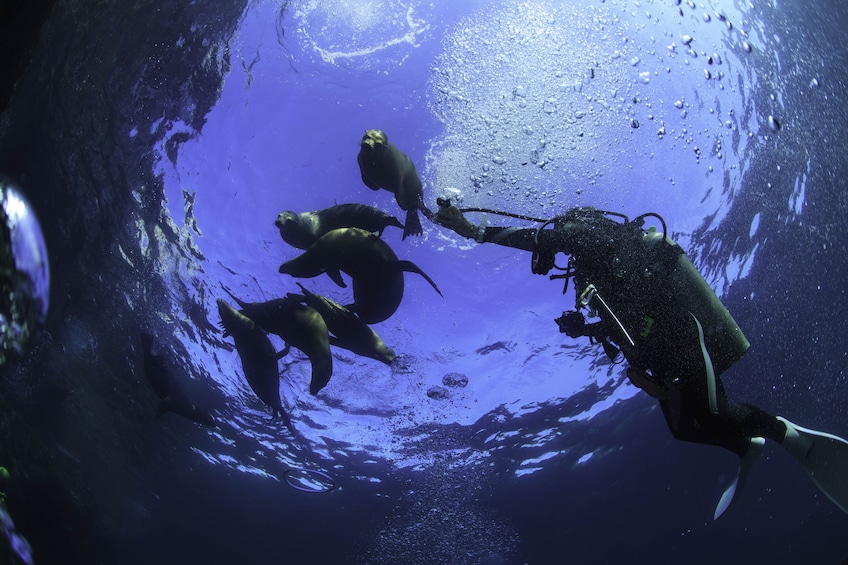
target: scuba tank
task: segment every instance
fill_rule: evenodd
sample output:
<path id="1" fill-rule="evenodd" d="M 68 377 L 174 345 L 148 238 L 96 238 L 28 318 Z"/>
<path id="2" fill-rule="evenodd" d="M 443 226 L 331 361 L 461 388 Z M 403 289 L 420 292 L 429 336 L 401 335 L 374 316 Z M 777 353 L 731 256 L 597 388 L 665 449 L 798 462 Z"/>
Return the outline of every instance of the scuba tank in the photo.
<path id="1" fill-rule="evenodd" d="M 554 220 L 558 244 L 554 250 L 544 250 L 539 244 L 534 251 L 533 271 L 537 273 L 546 272 L 553 264 L 551 251 L 562 251 L 571 256 L 565 275 L 555 275 L 551 278 L 574 279 L 577 293 L 577 309 L 586 308 L 600 316 L 610 337 L 621 350 L 631 365 L 643 370 L 674 366 L 681 370 L 682 354 L 700 344 L 698 356 L 708 357 L 716 374 L 721 374 L 739 359 L 749 347 L 749 343 L 731 315 L 679 246 L 663 233 L 642 228 L 645 216 L 657 216 L 667 233 L 664 220 L 654 214 L 644 214 L 631 221 L 624 216 L 591 208 L 576 208 Z M 622 217 L 622 222 L 613 220 L 609 216 Z"/>
<path id="2" fill-rule="evenodd" d="M 751 345 L 729 312 L 686 255 L 680 250 L 672 269 L 666 274 L 668 289 L 676 298 L 680 307 L 692 314 L 700 324 L 703 330 L 703 340 L 712 362 L 716 374 L 721 374 L 742 357 Z M 646 249 L 651 250 L 657 246 L 669 246 L 676 249 L 681 249 L 673 240 L 657 232 L 644 232 L 643 243 Z"/>

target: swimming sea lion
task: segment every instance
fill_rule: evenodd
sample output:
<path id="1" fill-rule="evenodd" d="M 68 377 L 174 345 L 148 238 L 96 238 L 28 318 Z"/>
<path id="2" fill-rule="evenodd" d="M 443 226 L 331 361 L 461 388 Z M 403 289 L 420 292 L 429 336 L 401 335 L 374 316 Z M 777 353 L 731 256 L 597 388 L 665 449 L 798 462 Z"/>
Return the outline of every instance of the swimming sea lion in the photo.
<path id="1" fill-rule="evenodd" d="M 395 194 L 396 200 L 401 209 L 407 211 L 403 239 L 411 235 L 421 235 L 423 231 L 417 212 L 419 209 L 432 222 L 434 215 L 424 204 L 422 184 L 414 165 L 409 157 L 388 141 L 386 134 L 380 130 L 373 129 L 366 131 L 361 141 L 360 148 L 357 158 L 363 182 L 373 190 L 385 189 Z"/>
<path id="2" fill-rule="evenodd" d="M 273 409 L 273 419 L 279 415 L 290 432 L 294 435 L 295 431 L 288 415 L 282 406 L 279 391 L 279 376 L 278 359 L 288 352 L 288 348 L 278 354 L 265 332 L 252 320 L 236 310 L 220 297 L 217 302 L 221 323 L 227 334 L 233 338 L 237 352 L 240 358 L 245 379 L 258 398 Z"/>
<path id="3" fill-rule="evenodd" d="M 298 214 L 292 211 L 284 211 L 278 215 L 275 224 L 279 229 L 282 239 L 294 247 L 305 250 L 324 234 L 335 229 L 346 227 L 357 227 L 370 232 L 375 232 L 381 236 L 383 231 L 387 226 L 404 227 L 398 219 L 375 208 L 367 205 L 353 203 L 336 205 L 322 210 L 305 212 Z"/>
<path id="4" fill-rule="evenodd" d="M 156 394 L 162 400 L 157 411 L 160 416 L 167 412 L 173 412 L 197 423 L 211 427 L 215 426 L 215 421 L 209 414 L 191 402 L 177 380 L 174 367 L 162 356 L 153 354 L 153 336 L 144 332 L 141 337 L 143 346 L 145 376 Z"/>
<path id="5" fill-rule="evenodd" d="M 331 335 L 330 340 L 331 344 L 351 351 L 356 354 L 371 358 L 391 366 L 396 356 L 395 352 L 380 338 L 378 334 L 347 308 L 328 298 L 310 292 L 302 285 L 298 283 L 303 293 L 302 295 L 289 294 L 302 301 L 319 312 L 326 323 Z"/>
<path id="6" fill-rule="evenodd" d="M 311 278 L 326 272 L 335 283 L 342 287 L 347 287 L 339 272 L 343 271 L 352 277 L 354 301 L 348 308 L 367 324 L 382 322 L 390 317 L 397 309 L 403 296 L 404 284 L 403 271 L 414 272 L 424 277 L 438 293 L 442 295 L 434 281 L 411 261 L 399 260 L 388 244 L 373 234 L 358 228 L 341 228 L 330 232 L 321 237 L 301 255 L 281 265 L 279 272 L 300 278 Z"/>
<path id="7" fill-rule="evenodd" d="M 327 326 L 320 314 L 314 309 L 301 303 L 296 299 L 284 298 L 258 303 L 249 303 L 239 299 L 224 286 L 225 291 L 236 301 L 244 314 L 263 330 L 278 335 L 288 344 L 302 351 L 310 360 L 312 368 L 310 387 L 310 393 L 314 395 L 327 385 L 332 375 L 333 365 Z"/>

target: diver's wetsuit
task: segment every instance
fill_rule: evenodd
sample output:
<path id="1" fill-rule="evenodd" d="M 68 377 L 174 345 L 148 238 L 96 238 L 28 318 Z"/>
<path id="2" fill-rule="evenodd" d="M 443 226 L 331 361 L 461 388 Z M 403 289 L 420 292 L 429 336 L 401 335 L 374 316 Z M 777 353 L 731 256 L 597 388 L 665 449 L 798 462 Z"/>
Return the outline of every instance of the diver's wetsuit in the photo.
<path id="1" fill-rule="evenodd" d="M 651 387 L 641 387 L 658 399 L 670 429 L 677 439 L 721 446 L 743 457 L 748 449 L 751 437 L 762 436 L 781 443 L 787 427 L 773 416 L 754 406 L 729 403 L 719 375 L 737 361 L 748 347 L 748 342 L 718 299 L 685 256 L 681 248 L 661 234 L 643 231 L 640 222 L 620 222 L 593 208 L 576 208 L 552 221 L 553 229 L 528 229 L 493 227 L 480 228 L 473 234 L 479 242 L 489 242 L 533 252 L 533 273 L 545 274 L 554 266 L 554 254 L 561 252 L 570 256 L 565 277 L 574 279 L 579 302 L 597 312 L 603 323 L 584 325 L 583 333 L 566 330 L 560 318 L 561 330 L 572 335 L 587 335 L 600 341 L 612 341 L 619 347 L 630 365 L 631 381 L 638 385 L 637 376 L 650 381 Z M 713 366 L 714 378 L 708 378 L 707 362 Z M 687 292 L 692 285 L 695 293 Z"/>

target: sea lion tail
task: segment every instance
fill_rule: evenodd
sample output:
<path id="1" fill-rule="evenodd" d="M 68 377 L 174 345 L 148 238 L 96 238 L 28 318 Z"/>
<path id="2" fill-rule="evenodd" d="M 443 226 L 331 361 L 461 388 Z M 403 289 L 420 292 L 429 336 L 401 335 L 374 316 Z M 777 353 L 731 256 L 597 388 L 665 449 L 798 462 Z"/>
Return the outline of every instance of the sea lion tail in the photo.
<path id="1" fill-rule="evenodd" d="M 387 222 L 387 226 L 385 227 L 391 226 L 401 228 L 399 229 L 404 229 L 404 225 L 397 218 L 393 216 L 390 216 L 390 218 Z M 383 228 L 384 229 L 379 231 L 381 236 L 383 231 L 386 228 Z"/>
<path id="2" fill-rule="evenodd" d="M 273 407 L 273 413 L 272 420 L 276 420 L 278 414 L 283 423 L 288 430 L 292 436 L 296 436 L 297 434 L 291 420 L 289 416 L 281 406 L 279 407 Z"/>
<path id="3" fill-rule="evenodd" d="M 411 209 L 407 211 L 406 218 L 402 240 L 405 240 L 408 236 L 413 235 L 419 236 L 423 234 L 423 229 L 418 216 L 417 209 Z"/>
<path id="4" fill-rule="evenodd" d="M 404 260 L 399 260 L 397 263 L 400 269 L 407 272 L 413 272 L 418 274 L 425 278 L 441 297 L 443 297 L 443 295 L 433 280 L 414 263 L 412 261 Z"/>
<path id="5" fill-rule="evenodd" d="M 302 284 L 298 282 L 297 284 L 300 288 L 302 292 L 304 297 L 313 296 L 314 294 L 303 286 Z"/>

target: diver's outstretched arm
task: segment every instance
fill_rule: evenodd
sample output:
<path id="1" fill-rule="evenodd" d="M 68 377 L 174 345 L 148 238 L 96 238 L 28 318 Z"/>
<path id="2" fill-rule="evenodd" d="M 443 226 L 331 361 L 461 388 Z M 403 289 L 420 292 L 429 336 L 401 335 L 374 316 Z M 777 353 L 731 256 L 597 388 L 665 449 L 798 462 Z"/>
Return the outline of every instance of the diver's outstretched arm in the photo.
<path id="1" fill-rule="evenodd" d="M 439 209 L 433 221 L 468 239 L 474 239 L 480 243 L 493 243 L 527 251 L 533 251 L 537 245 L 555 252 L 561 251 L 569 254 L 570 246 L 564 245 L 561 226 L 556 230 L 539 230 L 532 228 L 502 227 L 481 225 L 477 226 L 468 221 L 459 209 L 452 205 L 447 200 L 438 199 Z"/>

